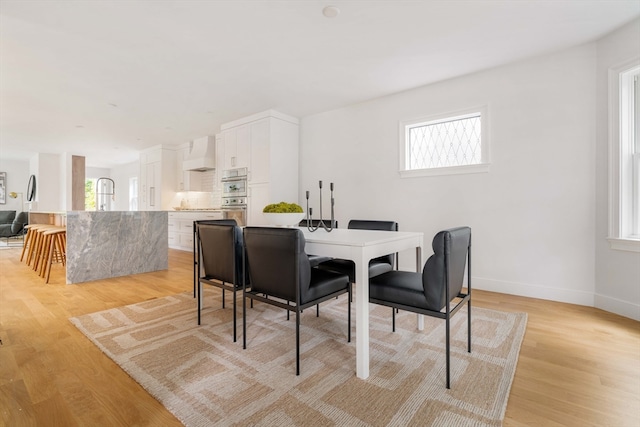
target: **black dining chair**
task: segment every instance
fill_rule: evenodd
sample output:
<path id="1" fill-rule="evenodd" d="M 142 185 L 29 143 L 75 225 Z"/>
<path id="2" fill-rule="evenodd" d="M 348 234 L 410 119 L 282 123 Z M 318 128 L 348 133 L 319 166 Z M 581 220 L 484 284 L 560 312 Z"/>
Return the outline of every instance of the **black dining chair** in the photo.
<path id="1" fill-rule="evenodd" d="M 244 230 L 245 267 L 249 281 L 243 288 L 243 347 L 246 348 L 247 337 L 246 306 L 247 299 L 258 301 L 288 310 L 296 313 L 296 375 L 300 375 L 300 314 L 304 309 L 345 293 L 348 293 L 347 326 L 348 343 L 351 339 L 351 284 L 347 275 L 310 267 L 309 257 L 305 252 L 305 239 L 301 230 L 293 228 L 247 227 Z"/>
<path id="2" fill-rule="evenodd" d="M 236 225 L 234 220 L 226 220 L 227 222 L 208 220 L 206 221 L 197 221 L 194 225 L 196 230 L 197 252 L 198 263 L 194 267 L 198 277 L 197 297 L 198 313 L 198 325 L 201 324 L 202 290 L 202 285 L 205 284 L 220 288 L 222 292 L 222 308 L 225 308 L 225 290 L 233 291 L 233 341 L 237 341 L 237 323 L 236 316 L 237 308 L 236 293 L 242 289 L 243 283 L 242 277 L 243 267 L 242 258 L 243 254 L 242 229 Z"/>
<path id="3" fill-rule="evenodd" d="M 432 243 L 434 253 L 425 263 L 422 273 L 402 271 L 390 271 L 369 279 L 369 302 L 392 307 L 393 329 L 395 333 L 395 320 L 396 308 L 438 318 L 445 319 L 446 323 L 446 388 L 450 389 L 450 318 L 466 304 L 468 313 L 467 322 L 467 351 L 471 353 L 471 229 L 465 226 L 443 230 L 436 234 Z M 467 292 L 461 292 L 464 284 L 465 267 L 467 274 Z"/>
<path id="4" fill-rule="evenodd" d="M 197 220 L 193 221 L 193 255 L 194 259 L 193 282 L 193 297 L 196 298 L 197 294 L 198 279 L 200 274 L 200 265 L 201 265 L 199 253 L 200 247 L 198 244 L 197 225 L 202 224 L 227 225 L 238 225 L 236 219 L 220 219 L 218 220 Z"/>
<path id="5" fill-rule="evenodd" d="M 348 229 L 380 230 L 381 231 L 398 231 L 398 223 L 394 221 L 368 220 L 351 220 L 348 225 Z M 371 260 L 369 264 L 369 277 L 374 277 L 397 268 L 397 254 L 389 254 Z M 344 259 L 334 259 L 320 263 L 317 268 L 348 274 L 351 282 L 355 283 L 355 265 L 353 261 Z"/>
<path id="6" fill-rule="evenodd" d="M 327 256 L 322 256 L 318 255 L 308 254 L 309 260 L 311 264 L 311 267 L 316 267 L 320 264 L 324 262 L 332 260 L 334 258 Z M 319 226 L 321 219 L 311 219 L 307 221 L 307 219 L 304 219 L 299 222 L 298 226 L 301 227 L 309 227 L 307 226 L 315 227 Z M 332 224 L 330 220 L 321 220 L 328 226 L 332 226 L 330 227 L 338 229 L 338 221 L 334 220 Z"/>

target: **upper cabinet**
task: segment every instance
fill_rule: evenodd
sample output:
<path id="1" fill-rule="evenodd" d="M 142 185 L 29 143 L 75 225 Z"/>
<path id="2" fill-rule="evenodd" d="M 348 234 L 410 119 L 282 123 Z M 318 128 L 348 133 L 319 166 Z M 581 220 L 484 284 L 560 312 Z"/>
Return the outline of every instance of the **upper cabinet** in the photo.
<path id="1" fill-rule="evenodd" d="M 176 151 L 159 145 L 146 150 L 142 151 L 140 155 L 140 171 L 138 205 L 138 210 L 171 210 L 170 204 L 173 197 L 176 179 Z"/>
<path id="2" fill-rule="evenodd" d="M 224 169 L 248 167 L 248 200 L 247 225 L 266 225 L 262 213 L 264 205 L 281 201 L 298 202 L 298 154 L 299 132 L 298 119 L 272 110 L 264 112 L 222 125 L 220 139 L 224 141 Z"/>
<path id="3" fill-rule="evenodd" d="M 221 139 L 223 146 L 223 160 L 222 164 L 223 170 L 247 167 L 250 167 L 250 148 L 251 140 L 249 127 L 245 125 L 234 127 L 222 131 L 221 135 Z"/>

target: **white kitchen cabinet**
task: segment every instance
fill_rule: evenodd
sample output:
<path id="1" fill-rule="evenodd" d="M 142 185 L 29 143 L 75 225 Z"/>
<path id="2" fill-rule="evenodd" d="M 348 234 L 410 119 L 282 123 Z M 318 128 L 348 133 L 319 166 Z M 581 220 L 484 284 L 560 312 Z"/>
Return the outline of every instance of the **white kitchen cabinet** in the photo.
<path id="1" fill-rule="evenodd" d="M 139 210 L 169 210 L 171 201 L 175 193 L 176 171 L 176 150 L 157 146 L 143 151 L 140 156 L 139 204 Z"/>
<path id="2" fill-rule="evenodd" d="M 249 151 L 247 165 L 249 174 L 248 179 L 248 188 L 247 225 L 264 225 L 262 210 L 265 205 L 282 201 L 299 203 L 298 198 L 298 154 L 299 128 L 297 119 L 272 110 L 264 112 L 225 124 L 221 126 L 222 132 L 225 137 L 225 152 L 227 148 L 227 135 L 230 141 L 235 141 L 237 155 L 238 141 L 249 140 Z M 228 158 L 228 152 L 223 155 Z"/>
<path id="3" fill-rule="evenodd" d="M 169 248 L 187 251 L 193 251 L 193 222 L 197 220 L 210 220 L 223 219 L 223 213 L 220 211 L 176 211 L 168 213 L 168 244 Z"/>
<path id="4" fill-rule="evenodd" d="M 223 134 L 218 134 L 215 136 L 216 144 L 216 168 L 214 180 L 214 191 L 216 190 L 222 192 L 222 185 L 221 180 L 222 176 L 222 172 L 225 168 L 225 138 Z"/>
<path id="5" fill-rule="evenodd" d="M 254 184 L 270 182 L 271 172 L 271 136 L 270 132 L 271 120 L 266 118 L 257 121 L 250 124 L 251 138 L 251 152 L 250 154 L 251 160 L 249 168 L 249 182 Z M 297 167 L 297 157 L 296 159 L 296 169 Z"/>
<path id="6" fill-rule="evenodd" d="M 263 214 L 263 207 L 272 203 L 269 188 L 269 183 L 262 183 L 260 184 L 250 184 L 248 187 L 248 198 L 249 202 L 247 208 L 247 225 L 256 226 L 265 225 L 269 225 L 266 220 Z"/>
<path id="7" fill-rule="evenodd" d="M 250 131 L 249 126 L 239 126 L 222 132 L 222 137 L 224 146 L 223 163 L 223 170 L 247 167 L 249 167 L 250 157 Z"/>

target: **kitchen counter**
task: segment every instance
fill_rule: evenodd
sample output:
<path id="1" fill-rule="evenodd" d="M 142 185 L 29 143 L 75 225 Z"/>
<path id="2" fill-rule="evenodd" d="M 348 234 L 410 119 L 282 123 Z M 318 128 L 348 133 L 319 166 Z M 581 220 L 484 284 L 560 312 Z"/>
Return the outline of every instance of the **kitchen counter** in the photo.
<path id="1" fill-rule="evenodd" d="M 193 251 L 193 222 L 200 220 L 215 220 L 224 219 L 223 210 L 219 209 L 188 209 L 176 211 L 170 211 L 168 214 L 168 244 L 169 248 L 187 251 Z"/>
<path id="2" fill-rule="evenodd" d="M 223 210 L 219 207 L 214 207 L 216 208 L 174 208 L 173 211 L 168 211 L 171 212 L 204 212 L 217 211 L 221 211 Z"/>
<path id="3" fill-rule="evenodd" d="M 66 223 L 66 212 L 39 211 L 28 211 L 29 220 L 29 224 L 46 224 L 60 226 L 64 226 Z"/>

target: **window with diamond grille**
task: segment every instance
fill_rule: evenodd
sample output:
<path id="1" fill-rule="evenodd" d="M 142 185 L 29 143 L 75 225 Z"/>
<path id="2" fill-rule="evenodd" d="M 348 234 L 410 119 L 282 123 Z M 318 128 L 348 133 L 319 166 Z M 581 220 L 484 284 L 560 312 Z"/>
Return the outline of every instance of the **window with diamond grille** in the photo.
<path id="1" fill-rule="evenodd" d="M 468 115 L 442 119 L 435 121 L 414 124 L 407 127 L 407 156 L 406 169 L 411 170 L 437 168 L 480 164 L 482 160 L 482 142 L 481 113 L 473 113 Z"/>

